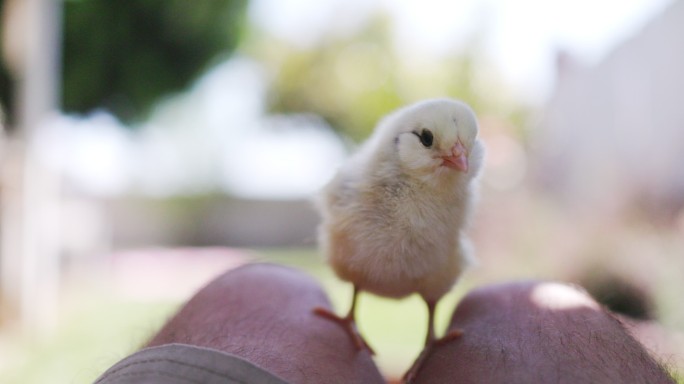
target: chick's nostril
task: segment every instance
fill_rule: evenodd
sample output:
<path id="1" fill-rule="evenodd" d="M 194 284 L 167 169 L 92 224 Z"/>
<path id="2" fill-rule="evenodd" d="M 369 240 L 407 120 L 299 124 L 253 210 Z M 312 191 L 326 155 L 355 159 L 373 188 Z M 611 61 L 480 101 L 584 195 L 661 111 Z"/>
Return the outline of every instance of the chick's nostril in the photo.
<path id="1" fill-rule="evenodd" d="M 465 146 L 460 141 L 457 141 L 451 149 L 451 151 L 454 156 L 459 156 L 463 154 L 467 154 L 467 152 Z"/>

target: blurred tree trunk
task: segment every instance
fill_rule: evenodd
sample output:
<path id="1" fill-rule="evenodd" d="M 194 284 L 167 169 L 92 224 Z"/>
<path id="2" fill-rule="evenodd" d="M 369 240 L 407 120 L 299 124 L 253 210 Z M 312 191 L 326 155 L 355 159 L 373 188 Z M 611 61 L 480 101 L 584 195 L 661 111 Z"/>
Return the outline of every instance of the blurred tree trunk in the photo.
<path id="1" fill-rule="evenodd" d="M 48 325 L 56 314 L 55 308 L 59 289 L 59 239 L 58 212 L 59 186 L 56 175 L 52 174 L 38 161 L 31 144 L 35 132 L 46 119 L 58 109 L 59 58 L 62 2 L 58 0 L 12 0 L 5 2 L 3 12 L 3 25 L 10 25 L 12 29 L 4 34 L 5 59 L 16 83 L 15 94 L 16 121 L 12 140 L 5 145 L 6 149 L 2 163 L 2 208 L 0 262 L 0 295 L 3 320 L 7 322 L 17 320 L 27 329 Z"/>

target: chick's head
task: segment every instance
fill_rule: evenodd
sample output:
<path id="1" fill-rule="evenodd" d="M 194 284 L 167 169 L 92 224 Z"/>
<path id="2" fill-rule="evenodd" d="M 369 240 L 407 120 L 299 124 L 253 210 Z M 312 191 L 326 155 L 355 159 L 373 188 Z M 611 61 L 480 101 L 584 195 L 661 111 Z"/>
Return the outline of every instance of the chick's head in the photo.
<path id="1" fill-rule="evenodd" d="M 477 141 L 478 125 L 474 114 L 470 107 L 461 102 L 448 99 L 436 99 L 418 103 L 398 111 L 393 117 L 391 124 L 393 130 L 397 153 L 400 165 L 406 172 L 422 176 L 443 175 L 453 176 L 472 173 L 472 166 L 480 166 L 472 162 Z"/>

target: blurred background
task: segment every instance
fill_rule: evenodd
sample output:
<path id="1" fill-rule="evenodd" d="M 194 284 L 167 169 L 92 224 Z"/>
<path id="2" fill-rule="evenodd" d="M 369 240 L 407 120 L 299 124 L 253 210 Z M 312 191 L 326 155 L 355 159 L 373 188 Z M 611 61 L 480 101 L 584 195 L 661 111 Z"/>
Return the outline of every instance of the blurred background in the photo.
<path id="1" fill-rule="evenodd" d="M 684 114 L 680 94 L 684 81 L 684 0 L 453 1 L 273 0 L 143 0 L 129 3 L 100 0 L 0 0 L 2 57 L 0 72 L 1 132 L 0 141 L 0 375 L 6 383 L 89 383 L 117 360 L 137 349 L 195 290 L 226 269 L 256 261 L 271 261 L 301 268 L 321 280 L 339 311 L 346 310 L 352 287 L 336 280 L 315 249 L 315 230 L 318 220 L 310 199 L 346 157 L 371 132 L 377 119 L 395 108 L 425 98 L 452 96 L 470 103 L 480 118 L 482 138 L 488 149 L 481 199 L 471 231 L 479 261 L 438 308 L 438 324 L 444 327 L 457 300 L 472 287 L 515 279 L 555 279 L 580 284 L 623 317 L 636 336 L 684 383 Z M 399 377 L 420 351 L 426 319 L 422 303 L 415 296 L 398 302 L 364 295 L 360 298 L 359 327 L 378 353 L 376 360 L 387 377 Z"/>

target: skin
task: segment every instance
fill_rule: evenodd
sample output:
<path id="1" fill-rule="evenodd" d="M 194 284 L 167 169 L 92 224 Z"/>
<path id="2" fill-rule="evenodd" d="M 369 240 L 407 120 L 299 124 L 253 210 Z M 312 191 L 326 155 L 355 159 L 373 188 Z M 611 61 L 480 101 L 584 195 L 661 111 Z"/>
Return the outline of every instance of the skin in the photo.
<path id="1" fill-rule="evenodd" d="M 330 308 L 330 303 L 322 290 L 311 277 L 291 269 L 268 264 L 252 264 L 219 276 L 196 294 L 178 312 L 149 342 L 146 346 L 156 346 L 172 343 L 181 343 L 212 348 L 239 356 L 292 383 L 385 383 L 367 351 L 358 352 L 343 329 L 333 323 L 312 314 L 312 307 Z"/>
<path id="2" fill-rule="evenodd" d="M 624 328 L 621 323 L 580 290 L 556 283 L 524 282 L 490 286 L 472 291 L 461 301 L 454 313 L 449 329 L 462 329 L 464 334 L 455 341 L 436 347 L 425 359 L 413 382 L 422 383 L 675 383 Z M 330 304 L 319 285 L 303 273 L 284 267 L 266 264 L 255 264 L 239 268 L 218 277 L 189 300 L 180 310 L 150 341 L 147 346 L 182 343 L 212 348 L 240 356 L 292 383 L 385 383 L 367 350 L 357 351 L 342 327 L 312 314 L 312 307 L 330 308 Z"/>
<path id="3" fill-rule="evenodd" d="M 485 287 L 471 292 L 461 302 L 454 313 L 449 328 L 463 330 L 463 335 L 458 339 L 437 348 L 425 362 L 414 383 L 436 383 L 449 382 L 448 378 L 458 377 L 461 383 L 675 383 L 669 375 L 625 329 L 621 322 L 607 312 L 588 295 L 574 287 L 557 283 L 521 282 Z"/>

